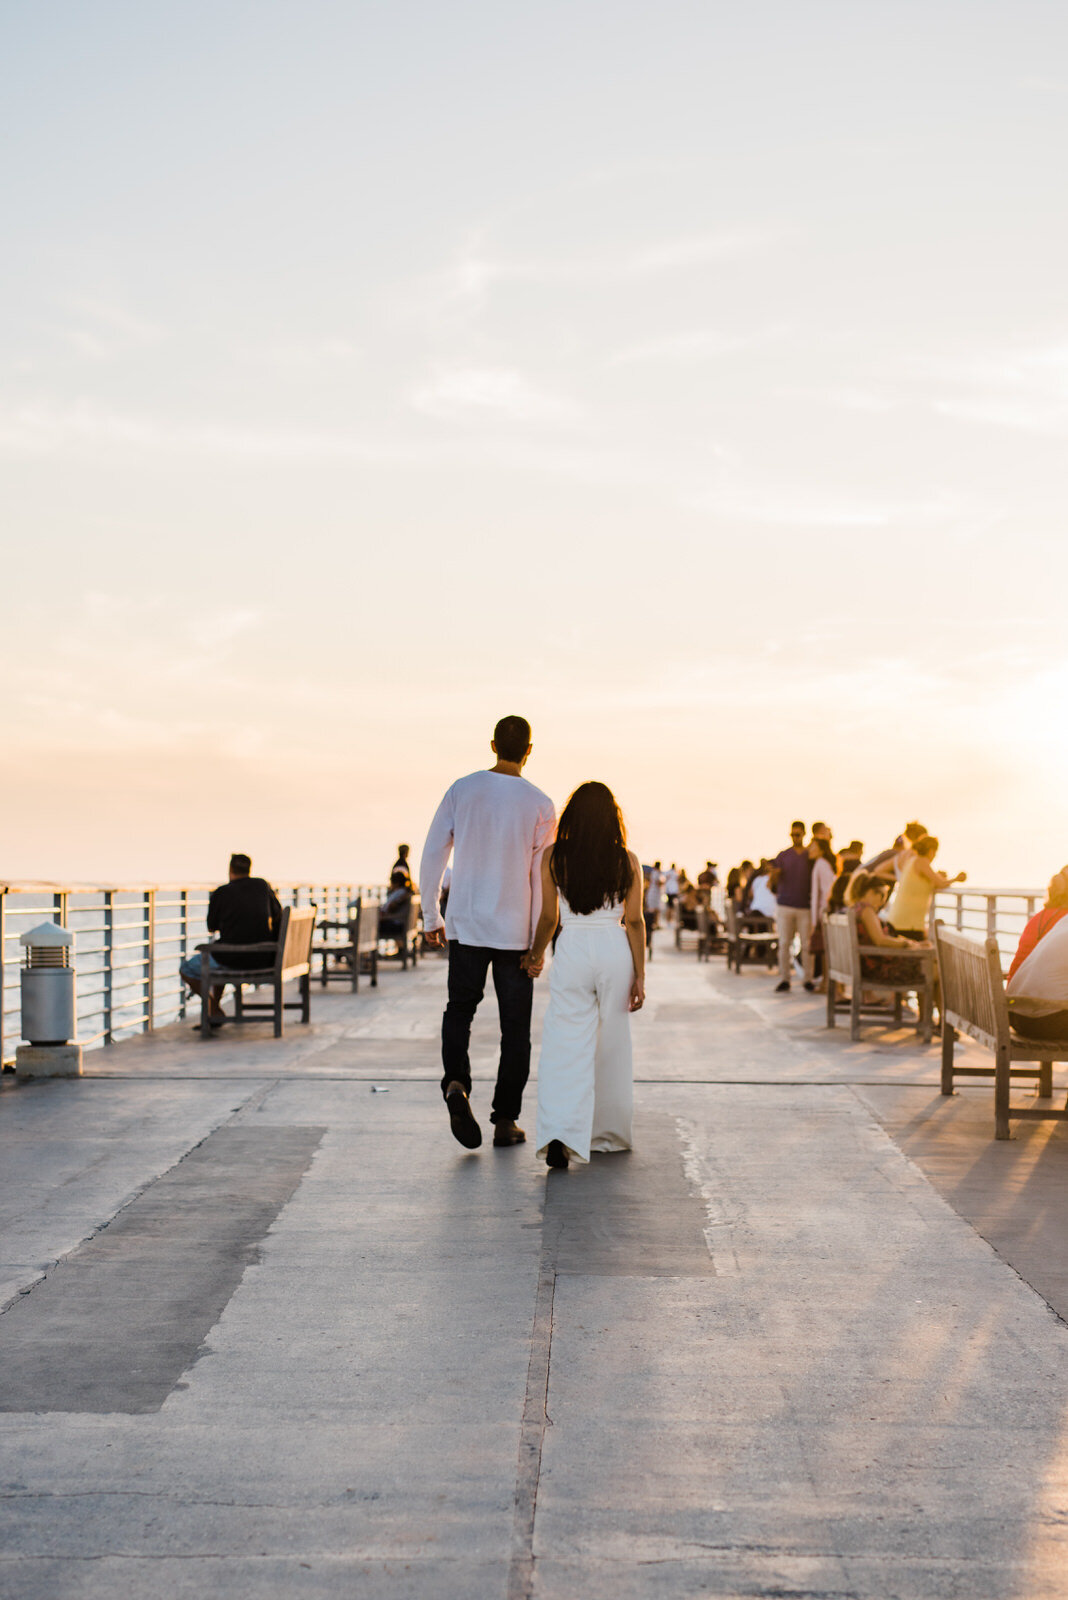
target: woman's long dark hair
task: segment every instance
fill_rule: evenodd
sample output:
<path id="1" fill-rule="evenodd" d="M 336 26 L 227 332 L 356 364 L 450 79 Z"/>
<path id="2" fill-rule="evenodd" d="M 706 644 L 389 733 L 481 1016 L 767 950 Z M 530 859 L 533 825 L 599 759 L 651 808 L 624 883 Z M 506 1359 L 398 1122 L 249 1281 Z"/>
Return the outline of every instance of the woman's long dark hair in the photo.
<path id="1" fill-rule="evenodd" d="M 585 915 L 625 897 L 633 876 L 633 867 L 626 848 L 625 828 L 619 808 L 610 789 L 603 783 L 591 781 L 579 786 L 570 797 L 560 818 L 551 863 L 552 878 L 576 914 Z"/>

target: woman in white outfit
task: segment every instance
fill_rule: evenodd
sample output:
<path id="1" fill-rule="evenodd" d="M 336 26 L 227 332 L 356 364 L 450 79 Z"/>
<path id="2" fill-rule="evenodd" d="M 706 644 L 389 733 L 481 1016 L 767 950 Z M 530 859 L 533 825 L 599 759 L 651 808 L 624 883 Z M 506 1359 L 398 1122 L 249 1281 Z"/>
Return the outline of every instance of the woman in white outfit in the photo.
<path id="1" fill-rule="evenodd" d="M 604 784 L 589 781 L 575 790 L 560 819 L 555 843 L 542 857 L 542 912 L 523 966 L 535 976 L 541 971 L 546 949 L 559 920 L 561 925 L 550 974 L 550 1000 L 544 1023 L 538 1071 L 537 1153 L 550 1167 L 565 1168 L 571 1158 L 586 1164 L 591 1153 L 631 1149 L 633 1087 L 629 1013 L 643 1005 L 645 953 L 641 865 L 626 847 L 623 821 L 612 793 Z"/>

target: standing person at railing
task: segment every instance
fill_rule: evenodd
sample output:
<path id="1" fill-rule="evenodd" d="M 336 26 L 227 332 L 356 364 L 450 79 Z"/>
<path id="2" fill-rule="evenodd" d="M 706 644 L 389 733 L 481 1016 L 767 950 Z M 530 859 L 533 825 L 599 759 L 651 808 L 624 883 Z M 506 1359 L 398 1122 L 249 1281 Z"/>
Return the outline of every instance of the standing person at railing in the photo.
<path id="1" fill-rule="evenodd" d="M 926 827 L 917 821 L 907 823 L 903 833 L 896 838 L 893 846 L 883 851 L 864 863 L 864 870 L 875 874 L 891 884 L 900 879 L 908 862 L 912 856 L 915 841 L 928 833 Z"/>
<path id="2" fill-rule="evenodd" d="M 390 874 L 391 885 L 397 872 L 403 873 L 407 886 L 410 890 L 414 889 L 410 865 L 410 845 L 406 843 L 400 843 L 397 848 L 398 853 Z"/>
<path id="3" fill-rule="evenodd" d="M 270 884 L 264 879 L 251 877 L 251 859 L 247 854 L 235 853 L 229 860 L 229 881 L 213 890 L 209 900 L 206 923 L 209 932 L 218 934 L 223 945 L 249 945 L 277 941 L 282 918 L 281 906 Z M 245 970 L 273 967 L 276 958 L 273 949 L 231 957 L 198 951 L 182 960 L 179 971 L 193 993 L 203 998 L 203 961 L 207 960 L 209 977 L 223 980 L 212 984 L 208 998 L 210 1025 L 217 1028 L 227 1019 L 221 1005 L 227 965 Z"/>
<path id="4" fill-rule="evenodd" d="M 1046 904 L 1025 926 L 1009 972 L 1006 987 L 1012 1028 L 1022 1036 L 1034 1039 L 1068 1039 L 1068 869 L 1068 864 L 1050 880 Z"/>
<path id="5" fill-rule="evenodd" d="M 933 867 L 933 861 L 939 846 L 939 839 L 924 834 L 914 841 L 909 859 L 886 908 L 886 922 L 891 932 L 904 935 L 915 942 L 927 938 L 927 923 L 930 905 L 934 894 L 966 879 L 966 873 L 960 872 L 951 877 Z"/>

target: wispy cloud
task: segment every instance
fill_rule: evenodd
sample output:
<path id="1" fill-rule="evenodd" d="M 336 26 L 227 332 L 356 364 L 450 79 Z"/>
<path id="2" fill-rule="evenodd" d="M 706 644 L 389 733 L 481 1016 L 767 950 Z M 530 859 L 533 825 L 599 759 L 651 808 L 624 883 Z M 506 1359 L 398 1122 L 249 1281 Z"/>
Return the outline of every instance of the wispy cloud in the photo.
<path id="1" fill-rule="evenodd" d="M 269 364 L 289 370 L 313 372 L 330 371 L 362 360 L 364 354 L 362 348 L 346 337 L 335 336 L 312 340 L 294 340 L 271 343 L 252 352 L 253 356 Z"/>
<path id="2" fill-rule="evenodd" d="M 727 333 L 718 329 L 696 329 L 646 340 L 623 347 L 609 358 L 609 366 L 640 364 L 695 365 L 712 361 L 718 358 L 772 343 L 784 336 L 787 331 L 784 326 L 775 326 L 749 333 Z"/>
<path id="3" fill-rule="evenodd" d="M 412 396 L 412 404 L 416 410 L 432 416 L 453 420 L 492 415 L 512 421 L 557 424 L 573 424 L 581 419 L 582 409 L 570 398 L 538 389 L 517 370 L 502 368 L 466 368 L 440 373 L 416 389 Z"/>
<path id="4" fill-rule="evenodd" d="M 792 490 L 726 487 L 687 497 L 682 502 L 690 508 L 727 520 L 784 527 L 877 530 L 951 524 L 961 519 L 967 508 L 961 496 L 947 490 L 913 501 L 889 501 L 872 498 L 864 499 L 806 489 Z"/>
<path id="5" fill-rule="evenodd" d="M 915 363 L 915 375 L 928 386 L 932 409 L 939 415 L 1017 430 L 1060 436 L 1068 432 L 1068 338 L 1060 334 L 1046 340 L 982 353 L 960 362 Z"/>
<path id="6" fill-rule="evenodd" d="M 118 305 L 82 296 L 67 296 L 60 303 L 60 309 L 69 320 L 56 327 L 55 331 L 79 353 L 91 359 L 104 360 L 160 343 L 167 335 L 162 327 Z"/>
<path id="7" fill-rule="evenodd" d="M 514 256 L 494 250 L 480 235 L 468 240 L 444 269 L 430 280 L 428 290 L 430 301 L 481 300 L 497 284 L 587 286 L 638 281 L 687 271 L 760 253 L 781 236 L 769 229 L 735 229 L 669 237 L 641 247 L 587 256 Z"/>

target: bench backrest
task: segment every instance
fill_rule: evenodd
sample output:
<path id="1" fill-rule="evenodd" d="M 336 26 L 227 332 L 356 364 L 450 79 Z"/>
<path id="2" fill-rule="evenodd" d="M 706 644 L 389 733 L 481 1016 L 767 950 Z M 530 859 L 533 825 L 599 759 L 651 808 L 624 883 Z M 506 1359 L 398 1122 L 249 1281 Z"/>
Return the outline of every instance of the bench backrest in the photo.
<path id="1" fill-rule="evenodd" d="M 413 893 L 409 904 L 408 911 L 407 931 L 409 936 L 415 933 L 418 927 L 421 913 L 421 898 L 419 894 Z"/>
<path id="2" fill-rule="evenodd" d="M 357 914 L 355 922 L 352 926 L 352 941 L 358 954 L 369 952 L 377 948 L 378 939 L 379 901 L 365 901 L 361 898 L 356 903 Z"/>
<path id="3" fill-rule="evenodd" d="M 1001 960 L 997 943 L 992 937 L 980 942 L 963 934 L 945 929 L 939 920 L 933 926 L 943 995 L 943 1009 L 948 1020 L 993 1049 L 1010 1038 L 1008 1007 L 1001 970 Z"/>
<path id="4" fill-rule="evenodd" d="M 824 915 L 825 943 L 825 961 L 829 975 L 842 982 L 855 983 L 859 977 L 859 945 L 856 926 L 857 911 L 854 906 L 843 912 Z"/>
<path id="5" fill-rule="evenodd" d="M 278 943 L 279 954 L 275 970 L 286 971 L 309 965 L 311 957 L 311 948 L 315 929 L 317 910 L 315 906 L 302 907 L 286 907 L 283 911 Z"/>

